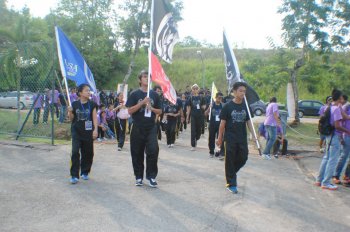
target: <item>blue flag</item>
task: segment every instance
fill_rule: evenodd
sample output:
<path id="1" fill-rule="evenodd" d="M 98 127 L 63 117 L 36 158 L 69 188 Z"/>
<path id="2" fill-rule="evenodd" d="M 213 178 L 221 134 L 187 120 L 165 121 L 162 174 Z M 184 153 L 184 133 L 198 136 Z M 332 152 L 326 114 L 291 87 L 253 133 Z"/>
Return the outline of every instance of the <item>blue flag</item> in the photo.
<path id="1" fill-rule="evenodd" d="M 55 28 L 58 53 L 59 61 L 63 77 L 67 79 L 71 80 L 75 82 L 77 86 L 81 84 L 88 84 L 92 92 L 97 93 L 96 86 L 93 75 L 90 69 L 84 59 L 75 46 L 68 38 L 59 27 L 56 26 Z"/>

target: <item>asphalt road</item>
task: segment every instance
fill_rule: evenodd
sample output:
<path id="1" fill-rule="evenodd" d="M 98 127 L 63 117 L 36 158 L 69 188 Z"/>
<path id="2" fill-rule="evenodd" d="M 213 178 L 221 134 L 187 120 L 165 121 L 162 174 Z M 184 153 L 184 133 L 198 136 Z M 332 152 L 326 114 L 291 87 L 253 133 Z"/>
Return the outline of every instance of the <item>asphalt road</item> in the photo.
<path id="1" fill-rule="evenodd" d="M 239 193 L 235 195 L 225 190 L 224 169 L 224 162 L 209 158 L 206 146 L 206 136 L 199 141 L 199 150 L 190 152 L 189 132 L 185 132 L 177 142 L 175 148 L 170 149 L 166 147 L 163 140 L 160 145 L 159 173 L 158 177 L 159 189 L 153 189 L 147 186 L 135 188 L 128 143 L 123 151 L 118 152 L 114 143 L 96 143 L 93 170 L 89 181 L 80 181 L 76 186 L 68 183 L 69 176 L 70 146 L 64 145 L 59 146 L 39 145 L 24 147 L 22 143 L 11 146 L 9 141 L 0 141 L 0 231 L 117 231 L 293 231 L 318 231 L 350 232 L 350 214 L 349 197 L 350 189 L 343 187 L 338 191 L 333 192 L 313 186 L 312 175 L 321 160 L 319 154 L 297 161 L 285 158 L 270 161 L 262 160 L 251 146 L 248 164 L 240 171 L 238 179 Z"/>

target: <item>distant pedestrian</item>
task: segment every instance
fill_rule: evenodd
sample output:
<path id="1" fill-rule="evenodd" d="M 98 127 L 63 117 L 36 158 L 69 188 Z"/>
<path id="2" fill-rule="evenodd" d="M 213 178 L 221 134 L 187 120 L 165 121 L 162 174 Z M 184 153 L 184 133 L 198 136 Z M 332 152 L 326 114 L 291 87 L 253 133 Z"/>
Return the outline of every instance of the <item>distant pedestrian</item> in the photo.
<path id="1" fill-rule="evenodd" d="M 262 158 L 265 159 L 270 160 L 271 158 L 271 150 L 277 138 L 277 126 L 280 126 L 279 112 L 276 97 L 272 97 L 268 106 L 266 110 L 266 118 L 264 122 L 264 125 L 268 135 L 266 143 L 266 146 L 262 155 Z M 278 155 L 275 154 L 275 158 L 278 158 Z"/>
<path id="2" fill-rule="evenodd" d="M 332 98 L 331 96 L 327 96 L 326 99 L 325 103 L 327 103 L 321 107 L 319 111 L 319 115 L 321 118 L 324 114 L 324 113 L 328 107 L 329 107 L 332 102 Z M 324 145 L 325 147 L 326 135 L 324 135 L 320 134 L 320 140 L 319 144 L 320 148 L 320 152 L 323 153 L 325 152 Z"/>
<path id="3" fill-rule="evenodd" d="M 93 145 L 93 141 L 97 136 L 97 115 L 96 110 L 97 106 L 94 102 L 89 100 L 90 94 L 90 87 L 86 84 L 81 84 L 78 88 L 78 93 L 77 93 L 80 98 L 80 100 L 73 102 L 71 107 L 68 108 L 68 112 L 69 118 L 72 123 L 71 129 L 72 139 L 72 147 L 71 166 L 70 171 L 71 177 L 70 182 L 75 185 L 79 179 L 79 169 L 82 180 L 89 180 L 89 175 L 93 161 L 94 151 Z"/>

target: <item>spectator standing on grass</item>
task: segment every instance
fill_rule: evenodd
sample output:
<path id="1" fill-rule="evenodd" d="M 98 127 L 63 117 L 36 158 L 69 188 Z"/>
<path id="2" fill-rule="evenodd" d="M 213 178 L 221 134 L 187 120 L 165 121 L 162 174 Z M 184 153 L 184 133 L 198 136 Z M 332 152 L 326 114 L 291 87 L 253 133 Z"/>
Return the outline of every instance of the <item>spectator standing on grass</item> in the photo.
<path id="1" fill-rule="evenodd" d="M 71 176 L 70 181 L 73 185 L 79 182 L 79 172 L 80 170 L 80 175 L 83 180 L 88 180 L 92 165 L 93 161 L 94 152 L 93 141 L 97 136 L 97 114 L 96 112 L 97 106 L 94 102 L 89 100 L 90 96 L 90 89 L 89 85 L 85 84 L 81 84 L 78 88 L 78 95 L 80 100 L 72 102 L 72 106 L 68 107 L 68 112 L 69 118 L 72 123 L 71 127 L 72 141 L 72 148 L 71 165 L 70 172 Z"/>
<path id="2" fill-rule="evenodd" d="M 59 123 L 64 123 L 65 119 L 66 119 L 67 111 L 67 97 L 65 93 L 65 91 L 64 89 L 62 93 L 59 93 L 59 97 L 58 99 L 60 104 L 60 108 Z"/>
<path id="3" fill-rule="evenodd" d="M 246 92 L 247 86 L 245 82 L 236 82 L 233 86 L 233 91 L 235 98 L 231 101 L 224 105 L 220 115 L 220 125 L 217 143 L 219 148 L 225 140 L 225 166 L 226 186 L 229 191 L 233 193 L 237 193 L 237 173 L 245 164 L 248 158 L 248 151 L 247 126 L 252 133 L 253 130 L 251 121 L 249 117 L 248 107 L 244 101 L 244 97 Z"/>
<path id="4" fill-rule="evenodd" d="M 36 125 L 39 123 L 40 116 L 42 105 L 43 107 L 43 95 L 38 92 L 37 94 L 33 95 L 32 99 L 35 103 L 33 107 L 34 112 L 33 113 L 33 124 Z"/>
<path id="5" fill-rule="evenodd" d="M 327 96 L 326 98 L 326 102 L 325 102 L 326 104 L 321 107 L 319 111 L 319 115 L 321 118 L 324 114 L 324 113 L 328 107 L 329 107 L 332 102 L 332 98 L 331 96 Z M 324 146 L 326 138 L 326 136 L 321 134 L 320 135 L 320 143 L 319 141 L 320 151 L 321 153 L 325 152 Z"/>
<path id="6" fill-rule="evenodd" d="M 135 186 L 143 186 L 144 168 L 144 157 L 146 153 L 146 177 L 149 181 L 149 186 L 154 188 L 158 186 L 156 179 L 158 172 L 158 160 L 159 150 L 157 134 L 156 116 L 162 114 L 160 98 L 156 92 L 152 90 L 149 91 L 149 98 L 148 95 L 148 71 L 141 71 L 138 77 L 140 88 L 132 92 L 127 101 L 126 106 L 130 115 L 133 117 L 133 124 L 130 135 L 130 146 L 133 168 L 136 181 Z"/>
<path id="7" fill-rule="evenodd" d="M 263 159 L 270 160 L 271 158 L 271 150 L 277 138 L 277 126 L 280 126 L 279 113 L 276 97 L 272 97 L 268 106 L 266 110 L 266 118 L 264 122 L 265 129 L 268 133 L 268 137 L 266 142 L 266 146 L 263 152 L 262 157 Z M 278 157 L 275 153 L 275 158 L 279 158 Z"/>
<path id="8" fill-rule="evenodd" d="M 333 190 L 337 190 L 337 186 L 331 183 L 337 163 L 339 159 L 341 146 L 341 139 L 342 133 L 350 134 L 350 130 L 349 130 L 342 126 L 342 121 L 343 117 L 342 116 L 340 103 L 341 103 L 342 92 L 338 90 L 333 90 L 332 95 L 333 100 L 331 106 L 325 111 L 325 115 L 329 113 L 330 115 L 330 124 L 334 127 L 334 131 L 329 135 L 326 136 L 326 151 L 321 163 L 318 176 L 317 176 L 315 185 L 320 186 L 324 189 Z"/>

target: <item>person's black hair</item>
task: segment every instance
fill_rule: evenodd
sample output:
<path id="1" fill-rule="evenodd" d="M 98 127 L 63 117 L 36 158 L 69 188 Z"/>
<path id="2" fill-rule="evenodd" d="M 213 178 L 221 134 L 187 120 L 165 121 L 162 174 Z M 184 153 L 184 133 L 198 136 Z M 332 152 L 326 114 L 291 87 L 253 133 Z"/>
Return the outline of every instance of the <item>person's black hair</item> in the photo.
<path id="1" fill-rule="evenodd" d="M 144 70 L 143 70 L 139 73 L 138 78 L 140 81 L 143 75 L 148 75 L 148 71 Z"/>
<path id="2" fill-rule="evenodd" d="M 103 109 L 101 108 L 106 106 L 104 104 L 100 104 L 99 107 L 99 109 Z"/>
<path id="3" fill-rule="evenodd" d="M 81 91 L 82 92 L 85 87 L 89 87 L 90 89 L 90 86 L 89 85 L 84 83 L 84 84 L 79 85 L 77 89 L 77 96 L 81 97 L 80 96 Z"/>
<path id="4" fill-rule="evenodd" d="M 161 90 L 161 87 L 158 85 L 156 85 L 153 87 L 153 91 L 157 91 L 155 90 L 159 89 Z"/>
<path id="5" fill-rule="evenodd" d="M 342 92 L 340 90 L 334 89 L 332 92 L 332 100 L 334 101 L 338 101 L 342 95 Z"/>
<path id="6" fill-rule="evenodd" d="M 223 94 L 221 92 L 217 92 L 215 97 L 220 97 L 218 96 L 223 97 Z"/>
<path id="7" fill-rule="evenodd" d="M 101 111 L 99 114 L 99 115 L 102 120 L 102 114 L 107 112 L 105 111 Z"/>
<path id="8" fill-rule="evenodd" d="M 271 97 L 270 99 L 270 103 L 273 103 L 271 102 L 276 103 L 277 102 L 277 98 L 275 97 Z"/>
<path id="9" fill-rule="evenodd" d="M 326 99 L 325 103 L 326 102 L 327 103 L 330 98 L 333 98 L 331 96 L 327 96 Z"/>
<path id="10" fill-rule="evenodd" d="M 343 95 L 343 99 L 346 101 L 348 101 L 348 96 L 344 94 Z"/>
<path id="11" fill-rule="evenodd" d="M 108 103 L 108 109 L 110 106 L 114 106 L 114 105 L 110 103 L 109 105 Z"/>
<path id="12" fill-rule="evenodd" d="M 246 88 L 247 88 L 247 84 L 244 82 L 238 82 L 234 83 L 232 90 L 233 88 L 233 90 L 237 90 L 239 87 L 244 86 Z"/>

